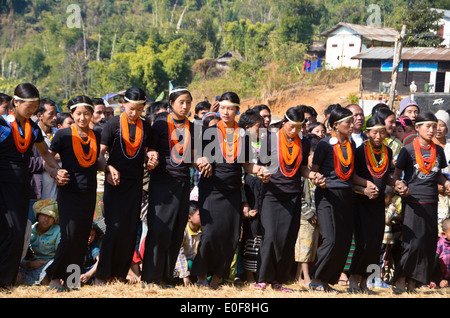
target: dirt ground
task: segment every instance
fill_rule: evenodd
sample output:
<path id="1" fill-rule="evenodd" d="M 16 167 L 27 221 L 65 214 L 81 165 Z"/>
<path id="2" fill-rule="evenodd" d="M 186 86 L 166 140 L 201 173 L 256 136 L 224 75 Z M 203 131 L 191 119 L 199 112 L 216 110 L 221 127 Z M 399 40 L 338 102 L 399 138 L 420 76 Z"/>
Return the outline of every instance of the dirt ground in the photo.
<path id="1" fill-rule="evenodd" d="M 269 106 L 273 114 L 282 115 L 288 108 L 299 105 L 305 105 L 314 107 L 318 114 L 318 119 L 319 121 L 323 120 L 323 112 L 328 105 L 335 104 L 341 104 L 343 107 L 351 103 L 348 99 L 350 94 L 359 95 L 359 78 L 348 82 L 330 85 L 310 86 L 292 88 L 285 91 L 281 92 L 275 96 L 268 97 L 262 100 L 254 98 L 241 101 L 241 108 L 250 107 L 260 104 L 265 104 Z"/>

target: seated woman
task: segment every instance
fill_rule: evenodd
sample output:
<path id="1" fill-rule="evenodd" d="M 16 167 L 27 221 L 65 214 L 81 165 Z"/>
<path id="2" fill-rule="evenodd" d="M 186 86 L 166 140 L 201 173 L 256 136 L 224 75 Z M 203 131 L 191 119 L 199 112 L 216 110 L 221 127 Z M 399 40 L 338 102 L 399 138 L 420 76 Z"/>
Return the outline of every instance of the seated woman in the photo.
<path id="1" fill-rule="evenodd" d="M 32 226 L 30 242 L 27 254 L 20 266 L 19 282 L 28 286 L 44 284 L 46 275 L 46 269 L 53 261 L 56 249 L 60 241 L 60 231 L 57 202 L 51 199 L 37 201 L 33 206 L 33 208 L 37 222 Z"/>

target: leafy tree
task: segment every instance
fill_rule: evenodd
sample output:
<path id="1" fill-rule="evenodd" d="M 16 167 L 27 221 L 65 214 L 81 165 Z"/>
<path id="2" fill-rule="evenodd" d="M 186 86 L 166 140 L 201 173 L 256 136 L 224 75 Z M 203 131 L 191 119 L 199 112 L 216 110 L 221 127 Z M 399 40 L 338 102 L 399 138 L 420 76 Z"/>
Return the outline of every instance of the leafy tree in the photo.
<path id="1" fill-rule="evenodd" d="M 442 18 L 443 14 L 431 9 L 429 3 L 425 2 L 419 2 L 414 5 L 405 11 L 404 16 L 404 24 L 406 24 L 408 37 L 407 38 L 406 46 L 416 47 L 440 47 L 443 40 L 437 32 L 441 29 L 441 27 L 438 22 Z"/>

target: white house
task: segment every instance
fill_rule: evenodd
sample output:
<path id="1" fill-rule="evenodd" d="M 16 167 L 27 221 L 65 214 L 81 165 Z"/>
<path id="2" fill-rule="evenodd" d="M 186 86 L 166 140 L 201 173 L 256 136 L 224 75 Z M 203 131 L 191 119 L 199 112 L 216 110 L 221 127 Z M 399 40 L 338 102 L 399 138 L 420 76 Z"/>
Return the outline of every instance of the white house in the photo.
<path id="1" fill-rule="evenodd" d="M 440 31 L 440 36 L 445 40 L 441 43 L 450 49 L 450 10 L 436 9 L 432 9 L 439 12 L 443 12 L 443 16 L 439 23 L 442 27 Z"/>
<path id="2" fill-rule="evenodd" d="M 331 69 L 342 67 L 356 68 L 360 68 L 360 60 L 351 59 L 352 57 L 364 51 L 368 48 L 375 47 L 393 47 L 399 34 L 395 29 L 360 25 L 340 22 L 319 35 L 327 38 L 326 45 L 326 52 L 325 56 L 326 68 Z"/>

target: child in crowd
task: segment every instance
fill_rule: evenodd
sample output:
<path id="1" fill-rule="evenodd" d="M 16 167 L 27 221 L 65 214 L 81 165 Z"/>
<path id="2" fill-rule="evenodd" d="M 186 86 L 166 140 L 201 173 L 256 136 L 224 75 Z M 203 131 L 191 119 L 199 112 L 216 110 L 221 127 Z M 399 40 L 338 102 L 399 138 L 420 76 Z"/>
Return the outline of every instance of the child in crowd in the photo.
<path id="1" fill-rule="evenodd" d="M 60 230 L 57 204 L 55 200 L 49 199 L 37 201 L 33 204 L 33 208 L 37 222 L 32 226 L 30 242 L 28 252 L 21 264 L 19 271 L 19 282 L 30 286 L 48 283 L 46 277 L 46 269 L 53 261 L 56 249 L 60 241 Z"/>
<path id="2" fill-rule="evenodd" d="M 193 201 L 190 201 L 189 206 L 189 215 L 187 224 L 184 232 L 184 236 L 175 268 L 175 277 L 183 279 L 184 285 L 187 286 L 191 285 L 190 271 L 193 261 L 197 253 L 197 248 L 200 240 L 201 226 L 199 210 L 197 202 Z"/>
<path id="3" fill-rule="evenodd" d="M 442 222 L 442 230 L 441 235 L 438 241 L 437 246 L 436 254 L 438 270 L 438 278 L 439 284 L 438 286 L 434 280 L 430 284 L 430 288 L 438 288 L 436 287 L 444 288 L 449 287 L 450 273 L 450 219 L 448 218 Z"/>
<path id="4" fill-rule="evenodd" d="M 103 236 L 103 233 L 99 226 L 94 222 L 91 230 L 88 242 L 88 246 L 85 257 L 84 267 L 81 274 L 80 278 L 81 284 L 89 284 L 93 282 L 97 268 L 99 258 L 100 248 L 100 240 Z"/>

